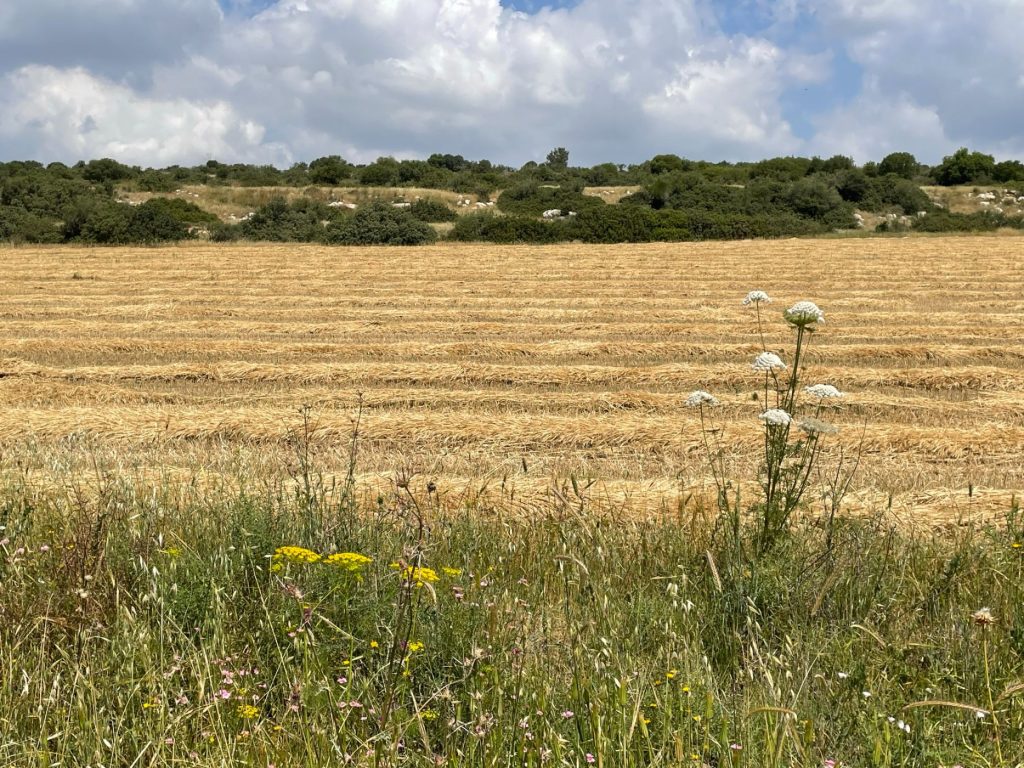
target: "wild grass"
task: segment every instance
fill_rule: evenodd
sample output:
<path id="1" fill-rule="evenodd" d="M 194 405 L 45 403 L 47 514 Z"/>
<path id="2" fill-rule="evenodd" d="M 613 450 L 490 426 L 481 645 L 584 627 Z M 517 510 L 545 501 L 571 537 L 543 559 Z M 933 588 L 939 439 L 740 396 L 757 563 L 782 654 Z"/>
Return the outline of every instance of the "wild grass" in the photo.
<path id="1" fill-rule="evenodd" d="M 107 477 L 92 495 L 70 486 L 44 494 L 19 485 L 4 488 L 0 510 L 0 756 L 6 764 L 98 766 L 559 765 L 647 766 L 1014 765 L 1024 758 L 1024 638 L 1016 621 L 1024 592 L 1024 530 L 1014 505 L 1000 527 L 909 538 L 876 519 L 838 520 L 829 528 L 801 525 L 759 561 L 740 560 L 713 527 L 695 526 L 689 516 L 645 522 L 614 519 L 581 501 L 568 483 L 534 519 L 440 512 L 431 497 L 400 478 L 372 506 L 357 508 L 345 491 L 327 492 L 314 480 L 299 494 L 250 490 L 232 496 L 198 493 L 186 500 Z M 323 556 L 350 551 L 372 559 L 349 570 L 300 552 L 273 556 L 289 545 Z M 971 614 L 988 606 L 996 623 L 980 625 Z"/>

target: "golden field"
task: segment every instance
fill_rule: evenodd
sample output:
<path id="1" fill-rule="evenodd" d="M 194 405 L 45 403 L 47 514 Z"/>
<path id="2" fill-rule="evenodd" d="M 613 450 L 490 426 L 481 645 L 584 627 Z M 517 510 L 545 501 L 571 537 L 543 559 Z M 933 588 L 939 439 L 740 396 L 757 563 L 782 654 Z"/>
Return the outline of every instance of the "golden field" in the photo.
<path id="1" fill-rule="evenodd" d="M 848 394 L 827 418 L 842 427 L 831 452 L 864 450 L 850 510 L 885 510 L 898 521 L 941 525 L 1006 512 L 1024 476 L 1024 240 L 1012 236 L 550 247 L 451 245 L 411 249 L 353 249 L 287 245 L 191 245 L 154 249 L 21 248 L 4 250 L 0 332 L 0 465 L 9 480 L 59 488 L 90 488 L 115 475 L 156 487 L 206 488 L 285 484 L 294 471 L 301 405 L 312 406 L 315 463 L 328 475 L 344 475 L 360 392 L 363 400 L 357 468 L 360 486 L 371 494 L 409 472 L 417 488 L 436 483 L 435 504 L 530 513 L 573 474 L 587 502 L 627 514 L 687 513 L 708 483 L 697 413 L 683 406 L 691 389 L 706 388 L 722 400 L 723 439 L 736 477 L 751 479 L 761 430 L 755 397 L 764 380 L 749 367 L 760 346 L 754 312 L 739 303 L 751 288 L 769 292 L 766 345 L 788 360 L 792 339 L 780 311 L 801 298 L 824 308 L 827 323 L 812 341 L 802 381 L 832 383 Z"/>

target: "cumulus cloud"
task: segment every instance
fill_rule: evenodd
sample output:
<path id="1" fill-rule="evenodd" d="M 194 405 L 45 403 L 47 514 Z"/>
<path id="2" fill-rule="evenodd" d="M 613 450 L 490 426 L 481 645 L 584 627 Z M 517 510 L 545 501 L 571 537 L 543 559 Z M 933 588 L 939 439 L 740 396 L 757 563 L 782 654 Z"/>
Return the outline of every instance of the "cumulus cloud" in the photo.
<path id="1" fill-rule="evenodd" d="M 263 126 L 244 118 L 226 102 L 199 103 L 182 100 L 142 98 L 125 86 L 106 81 L 78 68 L 67 70 L 29 64 L 6 76 L 0 90 L 0 139 L 14 141 L 31 136 L 34 143 L 32 154 L 50 158 L 73 156 L 79 158 L 114 157 L 128 163 L 166 165 L 188 157 L 197 160 L 208 156 L 255 162 L 283 159 L 282 149 L 265 144 Z"/>
<path id="2" fill-rule="evenodd" d="M 570 9 L 518 13 L 490 0 L 229 0 L 226 14 L 214 0 L 8 0 L 0 6 L 0 125 L 6 155 L 71 160 L 105 154 L 144 163 L 199 162 L 209 157 L 279 163 L 336 153 L 363 162 L 385 153 L 405 158 L 442 150 L 509 163 L 542 158 L 553 145 L 569 146 L 574 162 L 639 161 L 662 151 L 712 159 L 744 159 L 821 149 L 875 158 L 882 149 L 908 148 L 924 156 L 964 143 L 1024 155 L 1024 142 L 1015 126 L 1024 123 L 1024 50 L 1015 42 L 1024 36 L 1024 0 L 742 0 L 755 16 L 768 21 L 764 31 L 724 32 L 710 0 L 583 0 Z M 828 114 L 798 114 L 801 136 L 792 127 L 793 92 L 832 77 L 831 56 L 841 50 L 864 71 L 864 89 Z M 828 44 L 811 48 L 796 31 L 810 24 Z"/>
<path id="3" fill-rule="evenodd" d="M 864 88 L 856 99 L 822 120 L 823 132 L 818 141 L 859 146 L 872 157 L 891 147 L 916 151 L 932 162 L 960 145 L 1008 155 L 1024 156 L 1024 82 L 1020 81 L 1024 71 L 1024 0 L 815 0 L 814 10 L 829 34 L 864 70 Z"/>

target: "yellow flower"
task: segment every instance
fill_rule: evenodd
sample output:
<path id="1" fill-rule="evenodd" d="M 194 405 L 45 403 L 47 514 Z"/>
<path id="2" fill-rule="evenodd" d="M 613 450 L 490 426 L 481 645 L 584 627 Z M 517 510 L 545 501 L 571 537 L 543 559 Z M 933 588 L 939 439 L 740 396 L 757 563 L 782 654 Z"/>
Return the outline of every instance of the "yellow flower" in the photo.
<path id="1" fill-rule="evenodd" d="M 425 647 L 423 642 L 417 641 L 410 641 L 407 646 L 407 650 L 411 653 L 422 651 Z"/>
<path id="2" fill-rule="evenodd" d="M 374 640 L 375 641 L 370 641 L 369 646 L 371 649 L 375 649 L 379 648 L 379 644 L 378 642 Z"/>
<path id="3" fill-rule="evenodd" d="M 1015 542 L 1011 544 L 1011 548 L 1015 549 L 1019 549 L 1024 548 L 1024 544 L 1020 542 Z"/>
<path id="4" fill-rule="evenodd" d="M 436 720 L 439 716 L 436 710 L 428 709 L 423 709 L 420 714 L 422 719 L 428 721 Z"/>
<path id="5" fill-rule="evenodd" d="M 439 576 L 433 569 L 425 567 L 403 566 L 398 563 L 392 563 L 391 567 L 398 570 L 400 575 L 404 581 L 418 588 L 423 586 L 428 583 L 433 583 L 439 581 Z"/>
<path id="6" fill-rule="evenodd" d="M 677 670 L 672 669 L 667 673 L 666 674 L 666 678 L 669 680 L 673 679 L 677 674 Z"/>
<path id="7" fill-rule="evenodd" d="M 182 554 L 182 549 L 175 547 L 169 547 L 159 551 L 164 554 L 173 559 L 179 558 Z"/>
<path id="8" fill-rule="evenodd" d="M 259 709 L 255 706 L 248 704 L 238 704 L 237 711 L 238 715 L 244 719 L 253 719 L 259 716 Z"/>
<path id="9" fill-rule="evenodd" d="M 143 706 L 143 709 L 148 709 L 157 707 L 157 704 L 150 702 L 144 702 L 142 706 Z"/>
<path id="10" fill-rule="evenodd" d="M 347 552 L 342 552 L 329 555 L 323 560 L 324 563 L 336 566 L 350 572 L 358 572 L 364 569 L 368 564 L 372 562 L 372 559 L 359 553 Z"/>
<path id="11" fill-rule="evenodd" d="M 446 575 L 450 577 L 456 577 L 462 575 L 462 570 L 457 568 L 447 567 L 443 567 L 442 572 Z"/>
<path id="12" fill-rule="evenodd" d="M 321 561 L 322 557 L 317 553 L 313 551 L 302 547 L 294 546 L 283 546 L 276 549 L 272 559 L 277 562 L 289 562 L 303 564 L 316 563 Z"/>

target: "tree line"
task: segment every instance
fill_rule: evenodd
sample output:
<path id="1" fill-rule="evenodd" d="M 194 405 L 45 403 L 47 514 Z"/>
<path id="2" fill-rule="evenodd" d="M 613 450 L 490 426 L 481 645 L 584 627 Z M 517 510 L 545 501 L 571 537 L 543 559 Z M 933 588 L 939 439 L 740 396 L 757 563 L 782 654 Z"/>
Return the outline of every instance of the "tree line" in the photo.
<path id="1" fill-rule="evenodd" d="M 710 239 L 807 235 L 858 227 L 855 209 L 917 218 L 916 222 L 887 222 L 886 227 L 963 231 L 1019 225 L 1019 221 L 996 212 L 966 217 L 937 209 L 920 185 L 1024 185 L 1024 164 L 962 148 L 933 167 L 922 164 L 909 152 L 897 152 L 859 167 L 850 157 L 781 157 L 746 163 L 696 161 L 665 153 L 635 165 L 604 164 L 574 168 L 566 148 L 554 148 L 543 163 L 529 162 L 518 169 L 452 154 L 433 154 L 425 160 L 380 159 L 360 166 L 329 155 L 282 170 L 275 167 L 209 162 L 194 167 L 142 168 L 103 158 L 70 165 L 24 161 L 0 163 L 0 241 L 38 243 L 72 242 L 106 244 L 151 243 L 182 240 L 201 232 L 215 240 L 233 239 L 408 244 L 433 241 L 438 236 L 432 223 L 455 220 L 450 239 L 502 242 L 550 242 L 571 239 L 593 242 Z M 333 208 L 309 199 L 270 201 L 242 223 L 229 224 L 185 199 L 156 197 L 138 206 L 125 203 L 118 195 L 127 192 L 171 193 L 190 185 L 283 187 L 406 187 L 452 191 L 487 199 L 497 196 L 497 211 L 459 216 L 437 200 L 421 200 L 408 210 L 370 204 L 355 211 Z M 584 187 L 629 185 L 640 188 L 616 206 L 583 192 Z"/>

